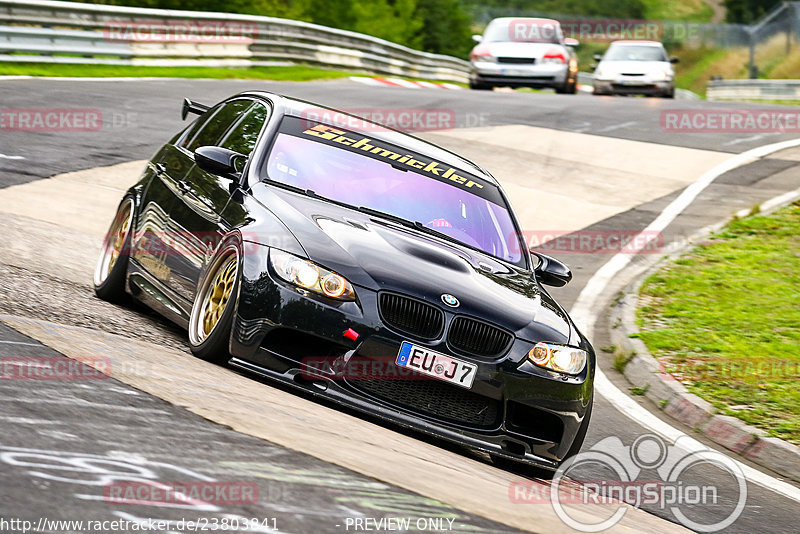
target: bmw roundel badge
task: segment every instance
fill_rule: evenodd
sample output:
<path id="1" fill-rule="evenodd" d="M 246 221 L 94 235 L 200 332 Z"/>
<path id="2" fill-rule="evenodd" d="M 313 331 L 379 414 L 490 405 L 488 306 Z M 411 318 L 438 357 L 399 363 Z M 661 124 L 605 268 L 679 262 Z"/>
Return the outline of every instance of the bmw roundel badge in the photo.
<path id="1" fill-rule="evenodd" d="M 450 307 L 458 307 L 460 304 L 459 300 L 454 296 L 449 294 L 443 294 L 441 297 L 442 302 L 446 305 Z"/>

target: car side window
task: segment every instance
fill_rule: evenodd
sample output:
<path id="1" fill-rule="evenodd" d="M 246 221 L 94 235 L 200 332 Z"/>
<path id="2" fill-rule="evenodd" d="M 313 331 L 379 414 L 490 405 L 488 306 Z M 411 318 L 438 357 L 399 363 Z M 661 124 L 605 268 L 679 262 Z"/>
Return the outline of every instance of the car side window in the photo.
<path id="1" fill-rule="evenodd" d="M 244 115 L 254 102 L 248 99 L 239 99 L 223 104 L 211 118 L 200 125 L 194 137 L 183 146 L 191 152 L 201 146 L 216 146 L 225 133 L 237 119 Z"/>
<path id="2" fill-rule="evenodd" d="M 268 107 L 260 103 L 256 103 L 248 112 L 246 116 L 231 130 L 219 146 L 238 152 L 248 157 L 254 148 L 260 133 L 268 114 Z"/>

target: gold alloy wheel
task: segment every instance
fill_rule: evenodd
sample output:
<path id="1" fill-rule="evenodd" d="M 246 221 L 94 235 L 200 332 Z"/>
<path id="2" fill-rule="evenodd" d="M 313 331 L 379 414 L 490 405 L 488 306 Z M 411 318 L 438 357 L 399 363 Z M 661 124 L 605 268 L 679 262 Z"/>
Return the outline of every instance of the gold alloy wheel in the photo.
<path id="1" fill-rule="evenodd" d="M 206 287 L 202 297 L 200 313 L 196 332 L 198 341 L 202 342 L 214 330 L 226 308 L 236 282 L 238 263 L 236 254 L 229 254 L 219 265 L 210 284 Z"/>
<path id="2" fill-rule="evenodd" d="M 102 253 L 95 274 L 95 285 L 98 286 L 106 281 L 112 270 L 123 252 L 126 242 L 127 236 L 130 230 L 132 215 L 132 201 L 127 201 L 117 214 L 110 228 L 105 240 Z"/>

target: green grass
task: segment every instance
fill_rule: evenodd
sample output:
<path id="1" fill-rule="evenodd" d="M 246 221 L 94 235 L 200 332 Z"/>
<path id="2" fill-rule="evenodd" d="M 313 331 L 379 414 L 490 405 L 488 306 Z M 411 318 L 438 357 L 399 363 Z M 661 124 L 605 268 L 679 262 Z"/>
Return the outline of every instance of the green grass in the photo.
<path id="1" fill-rule="evenodd" d="M 354 76 L 371 76 L 370 74 L 322 69 L 303 65 L 266 67 L 160 67 L 64 64 L 32 63 L 0 62 L 0 76 L 17 75 L 71 77 L 155 77 L 188 78 L 247 79 L 283 81 L 306 81 L 332 79 Z M 442 81 L 422 78 L 403 78 L 408 80 L 438 82 Z M 447 82 L 466 88 L 467 83 Z"/>
<path id="2" fill-rule="evenodd" d="M 696 22 L 710 22 L 713 15 L 713 9 L 703 0 L 644 0 L 646 18 L 652 20 L 682 20 Z"/>
<path id="3" fill-rule="evenodd" d="M 31 63 L 0 62 L 0 75 L 19 75 L 73 77 L 165 77 L 188 78 L 212 78 L 229 79 L 236 78 L 287 81 L 303 81 L 340 78 L 359 74 L 351 72 L 328 70 L 305 66 L 248 67 L 228 67 L 224 68 L 208 67 L 155 67 L 133 66 L 97 65 Z"/>
<path id="4" fill-rule="evenodd" d="M 638 310 L 638 320 L 642 326 L 641 338 L 667 371 L 683 382 L 689 390 L 710 402 L 723 413 L 737 417 L 778 437 L 800 444 L 800 305 L 800 201 L 769 216 L 758 215 L 734 221 L 724 230 L 647 279 L 641 289 L 642 306 Z"/>

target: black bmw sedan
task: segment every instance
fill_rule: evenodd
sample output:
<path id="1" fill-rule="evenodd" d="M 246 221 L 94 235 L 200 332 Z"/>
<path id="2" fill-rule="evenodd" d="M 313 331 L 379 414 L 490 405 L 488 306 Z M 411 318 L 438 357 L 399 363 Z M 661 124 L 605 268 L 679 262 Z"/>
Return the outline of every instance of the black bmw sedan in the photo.
<path id="1" fill-rule="evenodd" d="M 488 453 L 498 461 L 514 460 L 552 470 L 580 450 L 591 414 L 595 360 L 593 348 L 543 286 L 562 286 L 571 280 L 570 270 L 556 259 L 528 252 L 517 221 L 498 182 L 480 166 L 422 140 L 334 110 L 265 92 L 246 92 L 209 107 L 185 100 L 182 114 L 198 117 L 157 152 L 138 181 L 124 196 L 106 238 L 94 277 L 96 295 L 115 302 L 131 296 L 188 330 L 191 350 L 200 358 L 229 365 L 297 387 L 381 419 Z"/>

